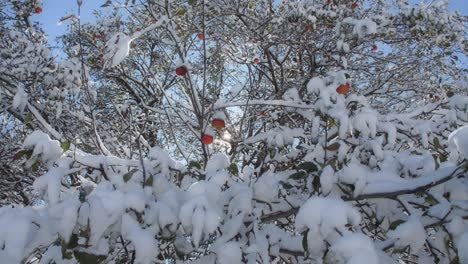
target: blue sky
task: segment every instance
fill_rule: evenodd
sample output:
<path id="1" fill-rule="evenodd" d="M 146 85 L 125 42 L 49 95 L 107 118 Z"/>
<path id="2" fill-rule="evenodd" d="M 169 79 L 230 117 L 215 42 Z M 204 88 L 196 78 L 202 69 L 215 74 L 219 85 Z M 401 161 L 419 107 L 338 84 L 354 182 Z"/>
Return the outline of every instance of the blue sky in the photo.
<path id="1" fill-rule="evenodd" d="M 40 14 L 34 14 L 32 18 L 34 21 L 38 21 L 43 24 L 43 28 L 48 35 L 51 44 L 56 37 L 66 33 L 67 27 L 66 23 L 59 25 L 57 23 L 62 16 L 69 14 L 77 14 L 77 4 L 76 0 L 43 0 L 43 12 Z M 93 11 L 100 8 L 100 7 L 106 0 L 83 0 L 81 15 L 82 22 L 87 22 L 93 19 Z M 468 0 L 449 0 L 449 7 L 453 10 L 459 10 L 463 15 L 468 16 Z M 411 2 L 420 2 L 416 0 L 411 0 Z"/>
<path id="2" fill-rule="evenodd" d="M 76 0 L 43 0 L 43 10 L 41 14 L 35 14 L 32 16 L 32 20 L 40 22 L 49 38 L 51 44 L 56 37 L 62 35 L 67 32 L 67 21 L 60 25 L 57 24 L 60 18 L 64 16 L 69 14 L 73 14 L 77 15 L 78 8 Z M 90 22 L 93 18 L 93 11 L 99 9 L 101 5 L 106 1 L 103 0 L 83 0 L 81 8 L 81 18 L 82 22 Z"/>

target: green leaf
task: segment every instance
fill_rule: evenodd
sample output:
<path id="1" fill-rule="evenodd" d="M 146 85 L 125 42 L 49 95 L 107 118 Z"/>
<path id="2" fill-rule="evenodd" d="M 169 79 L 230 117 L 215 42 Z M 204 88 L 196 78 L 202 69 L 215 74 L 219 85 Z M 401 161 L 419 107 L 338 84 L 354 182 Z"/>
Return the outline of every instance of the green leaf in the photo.
<path id="1" fill-rule="evenodd" d="M 153 185 L 153 176 L 150 176 L 146 181 L 144 185 L 144 186 L 148 186 L 152 187 Z"/>
<path id="2" fill-rule="evenodd" d="M 436 149 L 440 149 L 441 146 L 440 143 L 439 139 L 436 137 L 434 137 L 433 142 L 434 146 Z"/>
<path id="3" fill-rule="evenodd" d="M 307 240 L 309 230 L 307 230 L 304 234 L 302 240 L 302 246 L 304 250 L 304 254 L 306 258 L 307 258 L 309 254 L 308 249 L 308 238 Z"/>
<path id="4" fill-rule="evenodd" d="M 107 256 L 103 255 L 95 255 L 88 253 L 75 250 L 74 253 L 74 255 L 76 259 L 81 264 L 99 264 L 105 260 Z"/>
<path id="5" fill-rule="evenodd" d="M 82 145 L 84 150 L 87 152 L 92 152 L 94 149 L 91 145 L 84 143 Z"/>
<path id="6" fill-rule="evenodd" d="M 286 182 L 282 181 L 280 181 L 280 183 L 284 189 L 288 190 L 293 188 L 294 186 Z"/>
<path id="7" fill-rule="evenodd" d="M 447 156 L 445 155 L 440 155 L 439 158 L 441 162 L 443 162 L 447 161 Z"/>
<path id="8" fill-rule="evenodd" d="M 304 171 L 300 171 L 296 173 L 290 175 L 289 178 L 296 180 L 302 179 L 307 177 L 307 173 L 304 172 Z"/>
<path id="9" fill-rule="evenodd" d="M 298 170 L 303 170 L 307 172 L 308 173 L 314 172 L 318 170 L 317 166 L 312 162 L 305 162 L 300 164 L 295 168 Z"/>
<path id="10" fill-rule="evenodd" d="M 24 123 L 26 124 L 31 122 L 33 117 L 32 113 L 28 113 L 28 114 L 24 119 Z"/>
<path id="11" fill-rule="evenodd" d="M 29 159 L 31 156 L 33 152 L 33 150 L 21 150 L 17 152 L 12 158 L 13 162 L 14 161 L 21 159 L 23 157 L 25 157 Z"/>
<path id="12" fill-rule="evenodd" d="M 331 151 L 335 151 L 339 149 L 340 145 L 338 142 L 336 142 L 324 148 L 327 150 Z"/>
<path id="13" fill-rule="evenodd" d="M 389 229 L 391 230 L 395 230 L 399 225 L 405 222 L 406 221 L 404 221 L 400 219 L 398 220 L 397 220 L 393 222 L 389 225 Z"/>
<path id="14" fill-rule="evenodd" d="M 318 192 L 319 191 L 321 186 L 320 181 L 320 177 L 318 176 L 314 176 L 312 183 L 312 185 L 314 189 L 315 192 Z"/>
<path id="15" fill-rule="evenodd" d="M 276 154 L 276 149 L 270 149 L 269 154 L 270 154 L 270 158 L 273 159 L 274 159 L 274 158 Z"/>
<path id="16" fill-rule="evenodd" d="M 36 160 L 32 166 L 31 169 L 34 173 L 35 172 L 38 170 L 41 163 L 40 164 L 40 160 Z"/>
<path id="17" fill-rule="evenodd" d="M 188 0 L 188 4 L 192 6 L 196 4 L 197 2 L 197 0 Z"/>
<path id="18" fill-rule="evenodd" d="M 198 169 L 201 169 L 202 168 L 200 163 L 196 161 L 190 161 L 188 166 L 189 170 L 190 168 L 194 168 L 194 167 Z"/>
<path id="19" fill-rule="evenodd" d="M 185 15 L 185 14 L 187 11 L 187 9 L 183 7 L 179 9 L 178 9 L 175 14 L 174 16 L 181 16 Z"/>
<path id="20" fill-rule="evenodd" d="M 130 171 L 125 174 L 124 174 L 123 178 L 124 182 L 128 182 L 132 177 L 138 170 L 139 169 L 133 169 Z"/>
<path id="21" fill-rule="evenodd" d="M 432 196 L 427 196 L 424 198 L 425 202 L 426 202 L 431 205 L 433 205 L 437 203 L 433 198 Z"/>
<path id="22" fill-rule="evenodd" d="M 70 142 L 67 140 L 65 140 L 65 141 L 61 143 L 61 147 L 65 153 L 67 151 L 70 149 Z"/>
<path id="23" fill-rule="evenodd" d="M 332 118 L 331 117 L 328 121 L 328 127 L 330 128 L 334 126 L 335 122 L 336 121 Z"/>
<path id="24" fill-rule="evenodd" d="M 227 169 L 228 171 L 231 175 L 238 176 L 239 172 L 239 170 L 236 164 L 235 163 L 231 163 Z"/>
<path id="25" fill-rule="evenodd" d="M 78 246 L 78 241 L 79 239 L 77 234 L 72 234 L 70 238 L 70 240 L 67 244 L 64 240 L 61 240 L 61 246 L 62 258 L 65 259 L 72 259 L 73 257 L 73 252 L 71 251 L 69 251 L 69 249 L 73 249 Z"/>

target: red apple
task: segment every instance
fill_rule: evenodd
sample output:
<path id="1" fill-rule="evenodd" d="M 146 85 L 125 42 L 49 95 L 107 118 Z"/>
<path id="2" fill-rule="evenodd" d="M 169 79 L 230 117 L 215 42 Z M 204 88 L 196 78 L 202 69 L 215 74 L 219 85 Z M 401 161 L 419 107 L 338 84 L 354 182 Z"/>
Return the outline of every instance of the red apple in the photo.
<path id="1" fill-rule="evenodd" d="M 213 137 L 212 135 L 204 134 L 203 133 L 201 140 L 202 144 L 203 144 L 207 145 L 212 143 L 213 141 Z"/>
<path id="2" fill-rule="evenodd" d="M 260 59 L 258 58 L 254 58 L 253 63 L 255 64 L 259 64 L 260 63 Z"/>
<path id="3" fill-rule="evenodd" d="M 435 94 L 434 99 L 436 101 L 440 100 L 440 98 L 437 94 L 436 96 Z"/>
<path id="4" fill-rule="evenodd" d="M 350 85 L 348 81 L 346 84 L 342 84 L 337 87 L 336 92 L 340 94 L 345 94 L 349 91 L 350 87 Z"/>
<path id="5" fill-rule="evenodd" d="M 203 40 L 204 38 L 204 34 L 202 33 L 198 33 L 197 36 L 198 39 Z"/>
<path id="6" fill-rule="evenodd" d="M 184 66 L 180 66 L 175 69 L 176 75 L 182 76 L 186 74 L 187 72 L 187 68 Z"/>
<path id="7" fill-rule="evenodd" d="M 36 8 L 35 6 L 34 13 L 40 14 L 42 11 L 42 7 L 38 6 Z"/>
<path id="8" fill-rule="evenodd" d="M 373 44 L 371 47 L 372 52 L 373 51 L 377 50 L 377 45 Z"/>
<path id="9" fill-rule="evenodd" d="M 351 6 L 352 9 L 354 9 L 358 7 L 357 3 L 352 3 Z"/>
<path id="10" fill-rule="evenodd" d="M 211 124 L 212 126 L 213 127 L 217 129 L 221 129 L 225 127 L 225 121 L 222 119 L 217 118 L 213 119 Z"/>

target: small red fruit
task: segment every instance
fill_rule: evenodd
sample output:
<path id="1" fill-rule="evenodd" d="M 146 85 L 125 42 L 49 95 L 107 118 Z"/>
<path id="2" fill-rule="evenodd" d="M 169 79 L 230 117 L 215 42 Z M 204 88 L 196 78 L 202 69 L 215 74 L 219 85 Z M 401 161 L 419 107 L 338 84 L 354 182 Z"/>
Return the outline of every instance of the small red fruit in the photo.
<path id="1" fill-rule="evenodd" d="M 260 59 L 258 58 L 254 58 L 253 63 L 255 64 L 259 64 L 260 63 Z"/>
<path id="2" fill-rule="evenodd" d="M 211 144 L 213 141 L 213 136 L 207 134 L 203 134 L 201 140 L 202 143 L 206 145 Z"/>
<path id="3" fill-rule="evenodd" d="M 204 34 L 202 33 L 198 33 L 197 36 L 198 39 L 203 40 L 204 38 Z"/>
<path id="4" fill-rule="evenodd" d="M 225 121 L 222 119 L 217 118 L 213 119 L 211 124 L 212 126 L 213 127 L 217 129 L 221 129 L 225 127 Z"/>
<path id="5" fill-rule="evenodd" d="M 336 92 L 339 94 L 345 94 L 349 91 L 350 87 L 350 85 L 348 81 L 346 84 L 342 84 L 337 87 Z"/>
<path id="6" fill-rule="evenodd" d="M 141 28 L 136 28 L 136 31 L 139 32 L 141 31 Z"/>
<path id="7" fill-rule="evenodd" d="M 352 9 L 354 9 L 358 7 L 357 3 L 352 3 L 351 6 Z"/>
<path id="8" fill-rule="evenodd" d="M 440 97 L 436 95 L 434 97 L 435 102 L 436 101 L 440 100 Z"/>
<path id="9" fill-rule="evenodd" d="M 182 76 L 186 74 L 187 72 L 187 68 L 184 66 L 180 66 L 175 69 L 176 75 Z"/>
<path id="10" fill-rule="evenodd" d="M 373 51 L 377 50 L 377 45 L 373 44 L 371 47 L 372 52 Z"/>
<path id="11" fill-rule="evenodd" d="M 309 24 L 305 26 L 305 30 L 308 31 L 312 31 L 312 25 L 309 25 Z"/>
<path id="12" fill-rule="evenodd" d="M 34 13 L 40 14 L 42 11 L 42 7 L 38 6 L 36 8 L 35 6 Z"/>

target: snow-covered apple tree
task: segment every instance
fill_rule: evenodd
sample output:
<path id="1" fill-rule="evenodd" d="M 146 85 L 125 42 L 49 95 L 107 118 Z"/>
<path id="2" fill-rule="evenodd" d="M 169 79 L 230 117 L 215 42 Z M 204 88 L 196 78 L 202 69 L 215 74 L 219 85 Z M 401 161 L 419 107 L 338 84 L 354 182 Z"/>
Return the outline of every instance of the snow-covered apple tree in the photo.
<path id="1" fill-rule="evenodd" d="M 60 48 L 52 48 L 40 25 L 30 19 L 44 11 L 40 0 L 5 0 L 0 3 L 0 141 L 0 263 L 204 263 L 208 264 L 267 263 L 468 263 L 468 151 L 467 18 L 448 9 L 447 0 L 417 4 L 402 0 L 305 0 L 301 1 L 245 0 L 107 0 L 96 10 L 94 22 L 84 23 L 79 19 L 82 0 L 77 0 L 77 13 L 64 14 L 60 22 L 70 30 L 60 38 Z"/>

